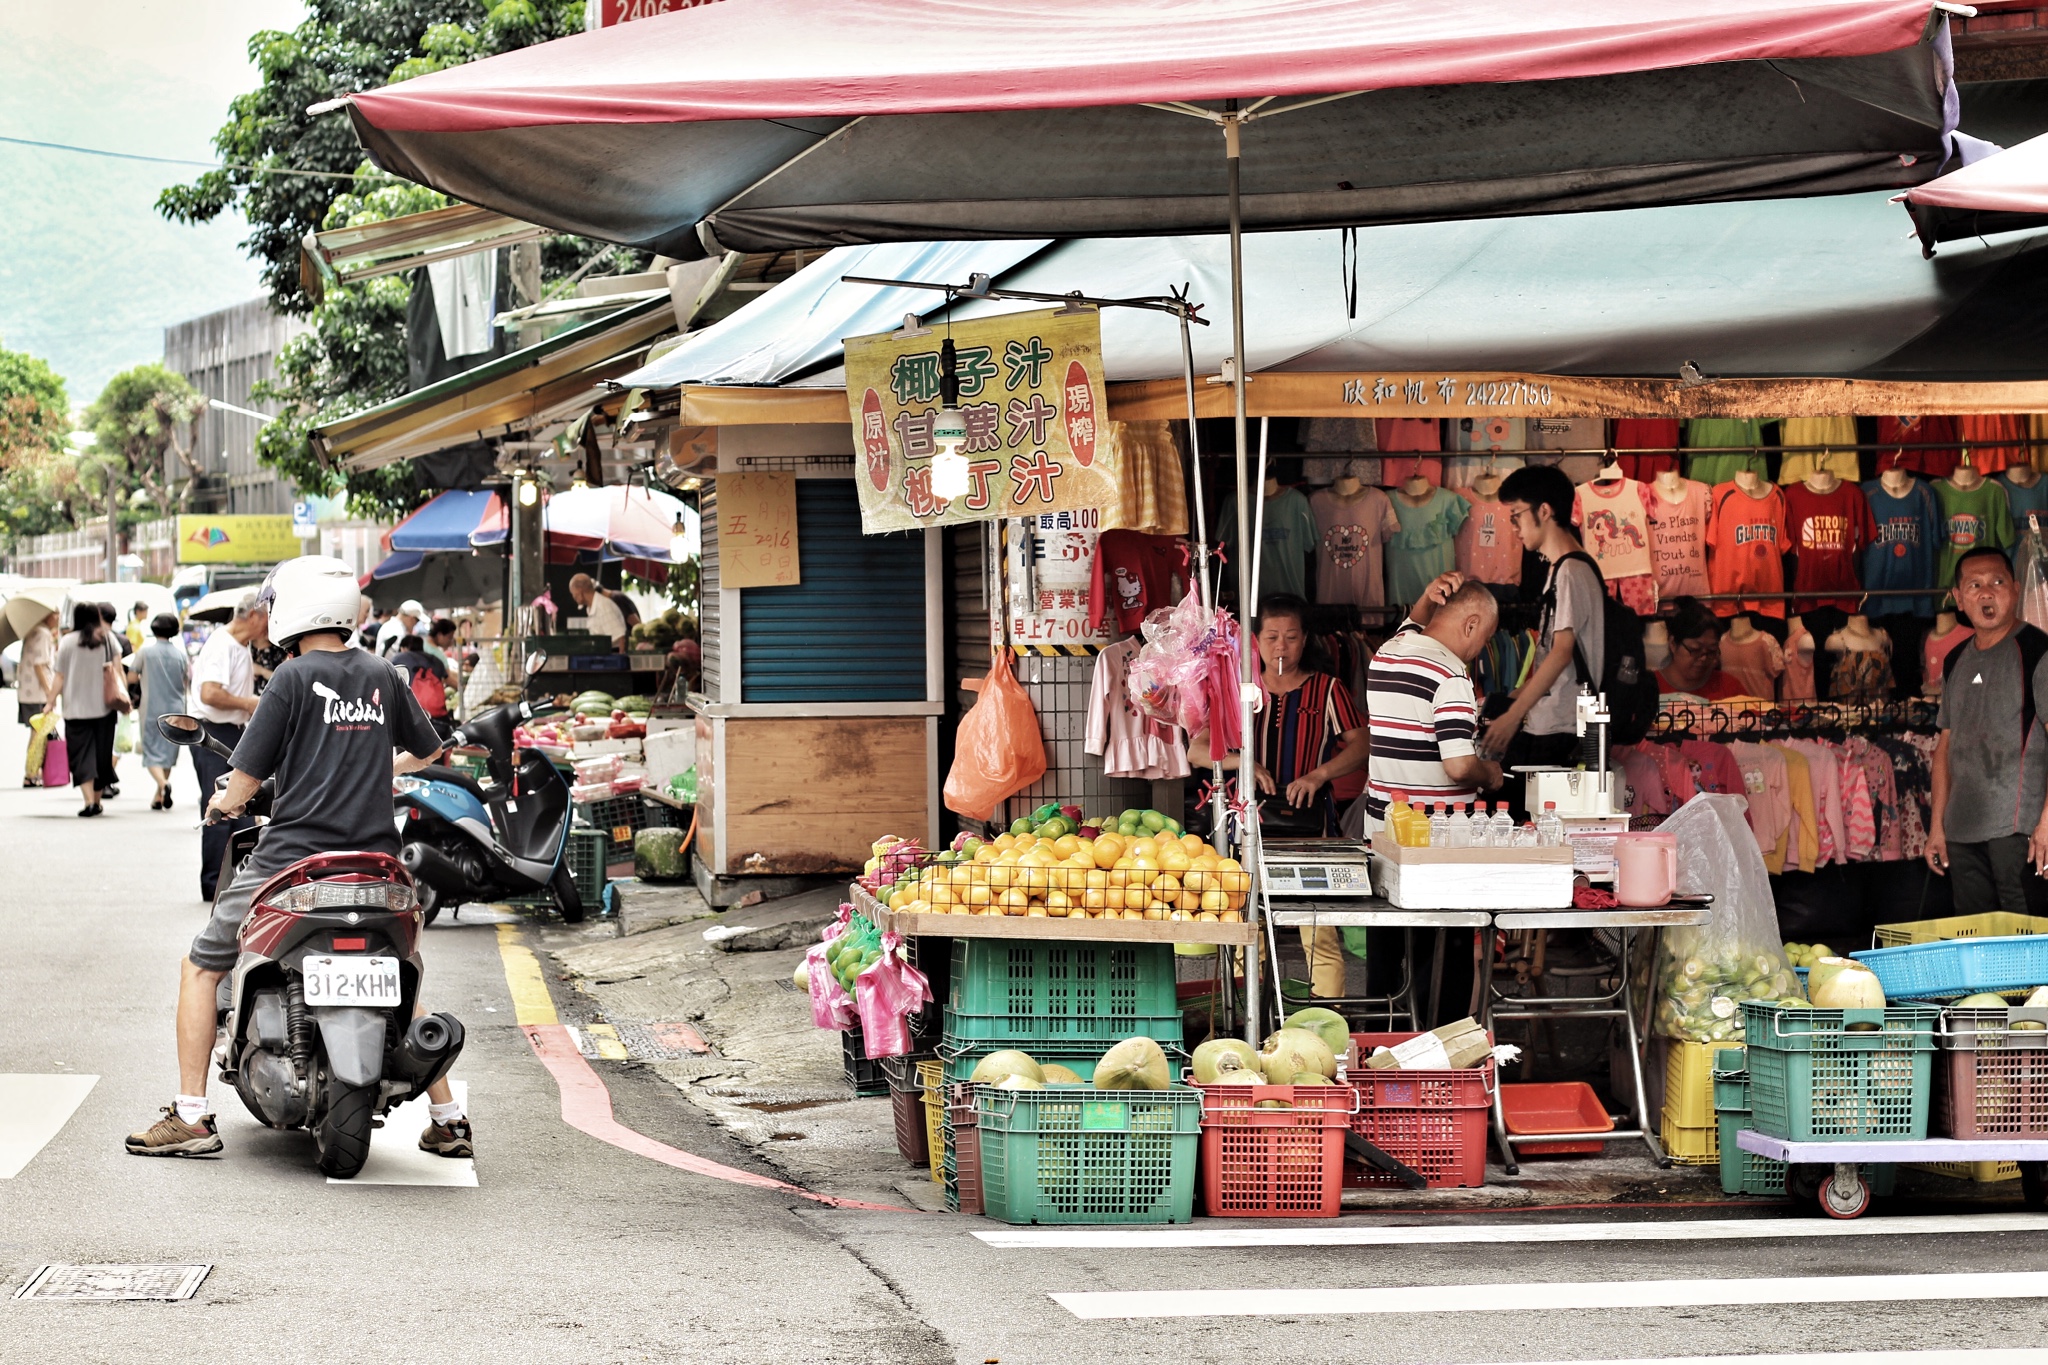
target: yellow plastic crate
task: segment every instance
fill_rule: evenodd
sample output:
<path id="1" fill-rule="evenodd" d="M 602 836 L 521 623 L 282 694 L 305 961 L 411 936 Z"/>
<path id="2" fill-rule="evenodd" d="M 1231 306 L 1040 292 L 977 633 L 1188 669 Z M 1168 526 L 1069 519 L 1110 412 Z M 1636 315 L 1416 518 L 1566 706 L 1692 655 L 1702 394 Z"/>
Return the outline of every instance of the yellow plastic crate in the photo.
<path id="1" fill-rule="evenodd" d="M 1668 1111 L 1660 1123 L 1660 1142 L 1674 1163 L 1684 1165 L 1718 1165 L 1720 1158 L 1718 1122 L 1702 1127 L 1673 1124 Z"/>
<path id="2" fill-rule="evenodd" d="M 943 1061 L 919 1061 L 916 1066 L 916 1076 L 921 1092 L 928 1142 L 931 1178 L 934 1182 L 944 1184 L 943 1166 L 945 1141 L 944 1128 Z"/>
<path id="3" fill-rule="evenodd" d="M 1713 1050 L 1730 1044 L 1669 1040 L 1662 1115 L 1664 1122 L 1683 1128 L 1713 1130 L 1716 1124 L 1713 1091 Z"/>
<path id="4" fill-rule="evenodd" d="M 1964 938 L 2027 936 L 2048 934 L 2048 918 L 2003 911 L 1876 926 L 1873 937 L 1873 947 L 1905 946 Z"/>
<path id="5" fill-rule="evenodd" d="M 2019 1165 L 2014 1162 L 1977 1161 L 1970 1162 L 1909 1163 L 1910 1168 L 1979 1183 L 1996 1183 L 2020 1179 Z"/>

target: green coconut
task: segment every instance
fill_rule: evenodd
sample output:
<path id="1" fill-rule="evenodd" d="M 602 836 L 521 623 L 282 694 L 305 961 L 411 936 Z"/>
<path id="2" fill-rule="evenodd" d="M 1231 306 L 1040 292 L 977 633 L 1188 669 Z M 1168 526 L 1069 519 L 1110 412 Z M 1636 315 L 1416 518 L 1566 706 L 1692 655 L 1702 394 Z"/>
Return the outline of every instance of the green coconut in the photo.
<path id="1" fill-rule="evenodd" d="M 1237 1038 L 1213 1038 L 1197 1046 L 1192 1056 L 1191 1069 L 1195 1082 L 1205 1085 L 1219 1083 L 1230 1072 L 1258 1072 L 1260 1068 L 1259 1054 L 1249 1043 Z M 1255 1083 L 1250 1075 L 1239 1083 Z"/>
<path id="2" fill-rule="evenodd" d="M 1012 1075 L 1024 1075 L 1041 1086 L 1045 1080 L 1041 1065 L 1024 1052 L 1016 1050 L 1002 1050 L 990 1054 L 979 1062 L 969 1077 L 971 1082 L 995 1085 Z"/>
<path id="3" fill-rule="evenodd" d="M 1171 1074 L 1166 1057 L 1159 1043 L 1150 1037 L 1133 1037 L 1115 1044 L 1095 1066 L 1093 1084 L 1099 1090 L 1130 1090 L 1163 1091 L 1169 1088 Z"/>
<path id="4" fill-rule="evenodd" d="M 1049 1085 L 1056 1084 L 1081 1084 L 1085 1083 L 1080 1076 L 1069 1068 L 1058 1064 L 1044 1064 L 1042 1070 L 1045 1083 Z"/>
<path id="5" fill-rule="evenodd" d="M 1960 999 L 1954 1002 L 1955 1007 L 1970 1008 L 2005 1008 L 2008 1002 L 1999 994 L 1987 992 L 1980 992 Z"/>
<path id="6" fill-rule="evenodd" d="M 1013 1072 L 994 1085 L 997 1090 L 1038 1090 L 1044 1088 L 1044 1083 L 1020 1072 Z"/>
<path id="7" fill-rule="evenodd" d="M 1303 1029 L 1317 1034 L 1333 1054 L 1342 1054 L 1349 1048 L 1350 1030 L 1348 1022 L 1336 1012 L 1321 1006 L 1301 1009 L 1285 1020 L 1287 1028 Z"/>
<path id="8" fill-rule="evenodd" d="M 1290 1051 L 1304 1063 L 1291 1068 L 1285 1073 L 1288 1079 L 1297 1071 L 1315 1071 L 1326 1077 L 1334 1078 L 1336 1071 L 1335 1053 L 1318 1033 L 1307 1029 L 1285 1027 L 1268 1036 L 1262 1045 L 1261 1053 L 1272 1054 L 1282 1050 Z M 1269 1063 L 1266 1068 L 1270 1077 L 1274 1068 Z M 1287 1078 L 1274 1083 L 1288 1083 Z"/>

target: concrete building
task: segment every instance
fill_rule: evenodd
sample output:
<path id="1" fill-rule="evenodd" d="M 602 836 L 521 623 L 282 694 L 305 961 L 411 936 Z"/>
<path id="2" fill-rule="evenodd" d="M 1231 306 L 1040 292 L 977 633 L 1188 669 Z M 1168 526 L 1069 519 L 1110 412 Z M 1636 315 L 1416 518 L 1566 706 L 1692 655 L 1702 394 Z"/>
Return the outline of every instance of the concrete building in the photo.
<path id="1" fill-rule="evenodd" d="M 256 299 L 167 327 L 164 334 L 164 365 L 186 376 L 207 398 L 254 411 L 274 411 L 277 405 L 254 401 L 250 391 L 258 381 L 273 377 L 278 351 L 307 326 L 302 320 L 276 314 L 265 299 Z M 291 484 L 256 458 L 256 440 L 262 424 L 257 418 L 212 406 L 197 424 L 193 449 L 198 472 L 189 506 L 193 512 L 290 515 L 297 495 Z M 173 466 L 165 471 L 167 481 L 183 480 L 187 471 Z"/>

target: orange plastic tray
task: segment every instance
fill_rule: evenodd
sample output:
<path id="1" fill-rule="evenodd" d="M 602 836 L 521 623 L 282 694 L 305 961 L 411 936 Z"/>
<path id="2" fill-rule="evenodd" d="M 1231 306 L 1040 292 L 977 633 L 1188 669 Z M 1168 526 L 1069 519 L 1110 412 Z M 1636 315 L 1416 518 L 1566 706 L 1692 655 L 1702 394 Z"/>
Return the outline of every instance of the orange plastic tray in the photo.
<path id="1" fill-rule="evenodd" d="M 1506 1129 L 1511 1136 L 1612 1132 L 1615 1126 L 1592 1087 L 1584 1082 L 1502 1084 L 1500 1093 Z M 1604 1142 L 1570 1142 L 1516 1143 L 1515 1150 L 1518 1155 L 1550 1155 L 1599 1154 L 1604 1148 Z"/>

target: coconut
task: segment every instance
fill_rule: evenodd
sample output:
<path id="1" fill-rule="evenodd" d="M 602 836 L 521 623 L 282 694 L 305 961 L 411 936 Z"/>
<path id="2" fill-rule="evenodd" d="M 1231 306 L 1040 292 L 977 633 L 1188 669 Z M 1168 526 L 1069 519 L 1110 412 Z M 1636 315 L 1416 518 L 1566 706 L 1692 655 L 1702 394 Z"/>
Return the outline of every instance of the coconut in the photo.
<path id="1" fill-rule="evenodd" d="M 1967 1008 L 2005 1008 L 2008 1002 L 1999 994 L 1987 992 L 1979 992 L 1954 1001 L 1954 1007 Z"/>
<path id="2" fill-rule="evenodd" d="M 1843 970 L 1860 966 L 1851 959 L 1833 956 L 1828 956 L 1816 959 L 1808 974 L 1807 985 L 1807 996 L 1818 1003 L 1819 992 L 1824 983 Z"/>
<path id="3" fill-rule="evenodd" d="M 1291 1079 L 1291 1084 L 1298 1086 L 1336 1086 L 1338 1082 L 1311 1071 L 1297 1072 Z"/>
<path id="4" fill-rule="evenodd" d="M 1044 1088 L 1044 1083 L 1022 1073 L 1011 1073 L 996 1084 L 995 1088 L 1001 1090 L 1036 1090 Z"/>
<path id="5" fill-rule="evenodd" d="M 1820 967 L 1815 968 L 1815 978 L 1810 985 L 1809 996 L 1815 1007 L 1829 1009 L 1882 1009 L 1886 1002 L 1883 990 L 1876 976 L 1867 968 L 1852 962 L 1846 962 L 1824 978 L 1819 977 Z"/>
<path id="6" fill-rule="evenodd" d="M 1026 1053 L 1015 1050 L 1002 1050 L 990 1054 L 978 1063 L 969 1078 L 972 1082 L 992 1085 L 1000 1083 L 1007 1075 L 1020 1074 L 1041 1085 L 1044 1081 L 1044 1073 L 1040 1065 Z"/>
<path id="7" fill-rule="evenodd" d="M 1263 1051 L 1259 1054 L 1260 1070 L 1266 1083 L 1279 1085 L 1290 1084 L 1293 1076 L 1310 1065 L 1293 1047 L 1283 1046 L 1273 1050 Z"/>
<path id="8" fill-rule="evenodd" d="M 808 957 L 798 960 L 791 979 L 794 985 L 800 990 L 809 991 L 811 978 L 811 965 Z"/>
<path id="9" fill-rule="evenodd" d="M 1350 1041 L 1349 1023 L 1335 1011 L 1320 1007 L 1310 1007 L 1296 1012 L 1285 1020 L 1287 1028 L 1302 1029 L 1316 1033 L 1334 1054 L 1346 1052 Z"/>
<path id="10" fill-rule="evenodd" d="M 1169 1088 L 1171 1075 L 1165 1055 L 1158 1041 L 1148 1037 L 1132 1037 L 1113 1046 L 1096 1065 L 1093 1080 L 1096 1089 L 1163 1091 Z"/>
<path id="11" fill-rule="evenodd" d="M 1261 1051 L 1270 1054 L 1282 1047 L 1292 1051 L 1305 1064 L 1293 1068 L 1287 1073 L 1290 1078 L 1294 1071 L 1312 1070 L 1332 1079 L 1336 1073 L 1335 1054 L 1318 1033 L 1305 1029 L 1286 1027 L 1265 1038 Z"/>
<path id="12" fill-rule="evenodd" d="M 2029 994 L 2024 1003 L 2028 1007 L 2039 1007 L 2048 1006 L 2048 986 L 2038 986 Z"/>
<path id="13" fill-rule="evenodd" d="M 1069 1068 L 1058 1064 L 1044 1064 L 1042 1068 L 1045 1084 L 1084 1084 L 1083 1078 Z"/>
<path id="14" fill-rule="evenodd" d="M 1191 1067 L 1196 1084 L 1217 1084 L 1227 1073 L 1255 1071 L 1260 1068 L 1259 1053 L 1248 1043 L 1238 1038 L 1213 1038 L 1197 1046 L 1192 1056 Z M 1249 1076 L 1239 1083 L 1254 1083 Z"/>

